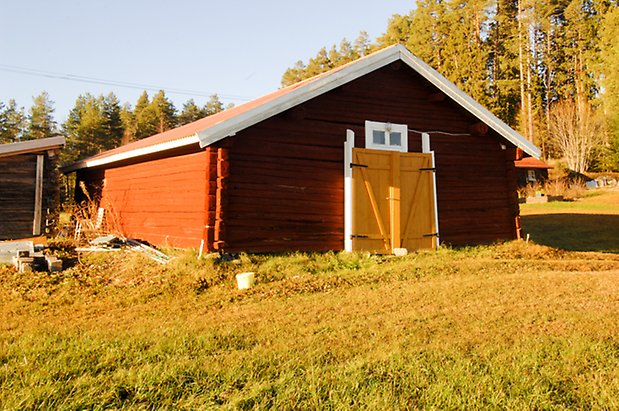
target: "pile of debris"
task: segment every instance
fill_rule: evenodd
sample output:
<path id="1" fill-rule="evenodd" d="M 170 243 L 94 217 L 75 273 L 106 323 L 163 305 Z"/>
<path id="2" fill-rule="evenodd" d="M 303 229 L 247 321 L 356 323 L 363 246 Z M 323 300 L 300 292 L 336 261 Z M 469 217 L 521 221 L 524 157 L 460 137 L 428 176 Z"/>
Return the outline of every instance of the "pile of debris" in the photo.
<path id="1" fill-rule="evenodd" d="M 79 247 L 74 250 L 78 252 L 113 252 L 125 250 L 133 251 L 143 253 L 150 258 L 162 264 L 167 264 L 171 259 L 168 255 L 144 243 L 134 239 L 125 238 L 112 235 L 104 235 L 96 238 L 90 241 L 90 247 Z"/>
<path id="2" fill-rule="evenodd" d="M 22 241 L 20 242 L 8 242 L 0 243 L 0 263 L 6 263 L 13 264 L 20 273 L 36 271 L 44 271 L 55 272 L 62 271 L 63 267 L 63 261 L 55 256 L 51 255 L 45 255 L 43 252 L 45 246 L 38 244 L 35 246 L 32 241 Z"/>
<path id="3" fill-rule="evenodd" d="M 44 244 L 36 244 L 31 241 L 9 241 L 5 242 L 0 242 L 0 264 L 13 264 L 20 273 L 25 273 L 35 271 L 39 271 L 58 272 L 63 270 L 63 260 L 53 255 L 49 248 Z M 122 251 L 142 253 L 153 260 L 166 265 L 172 258 L 164 253 L 138 240 L 125 238 L 112 235 L 105 235 L 91 240 L 88 247 L 78 247 L 73 250 L 78 254 L 78 259 L 80 253 L 99 252 L 117 252 Z"/>

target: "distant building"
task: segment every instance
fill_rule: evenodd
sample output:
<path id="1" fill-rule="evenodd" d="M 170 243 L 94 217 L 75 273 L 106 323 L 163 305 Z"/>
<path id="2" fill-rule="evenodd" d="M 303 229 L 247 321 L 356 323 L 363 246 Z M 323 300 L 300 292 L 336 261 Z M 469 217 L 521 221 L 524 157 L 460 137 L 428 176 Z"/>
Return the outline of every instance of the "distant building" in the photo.
<path id="1" fill-rule="evenodd" d="M 547 164 L 542 161 L 532 157 L 526 157 L 514 162 L 518 173 L 518 187 L 524 187 L 530 184 L 543 184 L 548 178 L 548 170 L 554 167 Z"/>
<path id="2" fill-rule="evenodd" d="M 54 137 L 45 139 L 34 140 L 0 145 L 0 240 L 25 238 L 45 234 L 47 224 L 56 218 L 59 205 L 59 182 L 58 157 L 60 150 L 65 144 L 65 137 Z"/>

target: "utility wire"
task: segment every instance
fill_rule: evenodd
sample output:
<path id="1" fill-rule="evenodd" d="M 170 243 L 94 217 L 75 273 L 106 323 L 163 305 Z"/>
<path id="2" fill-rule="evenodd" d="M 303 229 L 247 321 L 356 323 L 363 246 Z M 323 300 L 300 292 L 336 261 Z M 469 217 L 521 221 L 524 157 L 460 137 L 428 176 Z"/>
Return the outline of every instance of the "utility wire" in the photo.
<path id="1" fill-rule="evenodd" d="M 209 97 L 215 94 L 225 99 L 247 101 L 252 99 L 242 96 L 222 94 L 210 92 L 165 87 L 154 85 L 111 80 L 71 74 L 65 74 L 9 65 L 0 64 L 0 71 L 9 72 L 34 76 L 58 79 L 79 82 L 104 85 L 154 91 L 163 90 L 170 94 L 177 94 L 204 97 Z"/>
<path id="2" fill-rule="evenodd" d="M 471 134 L 469 133 L 453 133 L 442 131 L 421 131 L 412 129 L 408 129 L 408 132 L 413 132 L 419 134 L 427 133 L 428 134 L 440 134 L 452 136 L 471 136 Z"/>

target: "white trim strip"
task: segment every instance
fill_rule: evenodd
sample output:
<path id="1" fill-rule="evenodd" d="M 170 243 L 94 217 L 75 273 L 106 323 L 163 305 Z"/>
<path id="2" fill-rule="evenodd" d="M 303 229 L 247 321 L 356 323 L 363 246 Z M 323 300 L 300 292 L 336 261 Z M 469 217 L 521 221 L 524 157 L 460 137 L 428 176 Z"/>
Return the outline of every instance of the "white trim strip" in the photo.
<path id="1" fill-rule="evenodd" d="M 346 132 L 346 140 L 344 144 L 344 250 L 348 252 L 353 252 L 353 247 L 352 234 L 353 214 L 352 189 L 352 169 L 351 167 L 355 136 L 354 132 L 349 129 Z"/>
<path id="2" fill-rule="evenodd" d="M 403 61 L 429 81 L 439 89 L 476 117 L 487 123 L 490 127 L 506 139 L 529 154 L 536 158 L 540 157 L 541 151 L 533 144 L 516 132 L 493 114 L 439 73 L 402 46 L 399 50 Z"/>
<path id="3" fill-rule="evenodd" d="M 99 159 L 92 160 L 85 163 L 85 167 L 89 168 L 107 164 L 146 155 L 194 144 L 200 142 L 196 133 L 195 135 L 151 146 L 149 146 L 117 154 Z"/>
<path id="4" fill-rule="evenodd" d="M 378 52 L 363 58 L 357 62 L 316 80 L 310 82 L 290 92 L 238 115 L 226 121 L 223 121 L 197 133 L 200 139 L 200 146 L 205 147 L 226 137 L 234 134 L 246 128 L 327 92 L 398 60 L 400 54 L 392 52 Z"/>

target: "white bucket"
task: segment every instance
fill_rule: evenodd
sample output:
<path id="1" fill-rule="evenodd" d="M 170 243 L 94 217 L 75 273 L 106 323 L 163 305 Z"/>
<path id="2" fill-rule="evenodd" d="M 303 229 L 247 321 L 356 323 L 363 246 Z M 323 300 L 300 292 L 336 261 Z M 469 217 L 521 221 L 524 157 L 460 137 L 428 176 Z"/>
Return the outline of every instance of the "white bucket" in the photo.
<path id="1" fill-rule="evenodd" d="M 254 272 L 244 272 L 246 273 L 237 274 L 236 277 L 238 288 L 239 290 L 246 289 L 247 289 L 253 286 L 255 282 L 255 276 Z"/>

